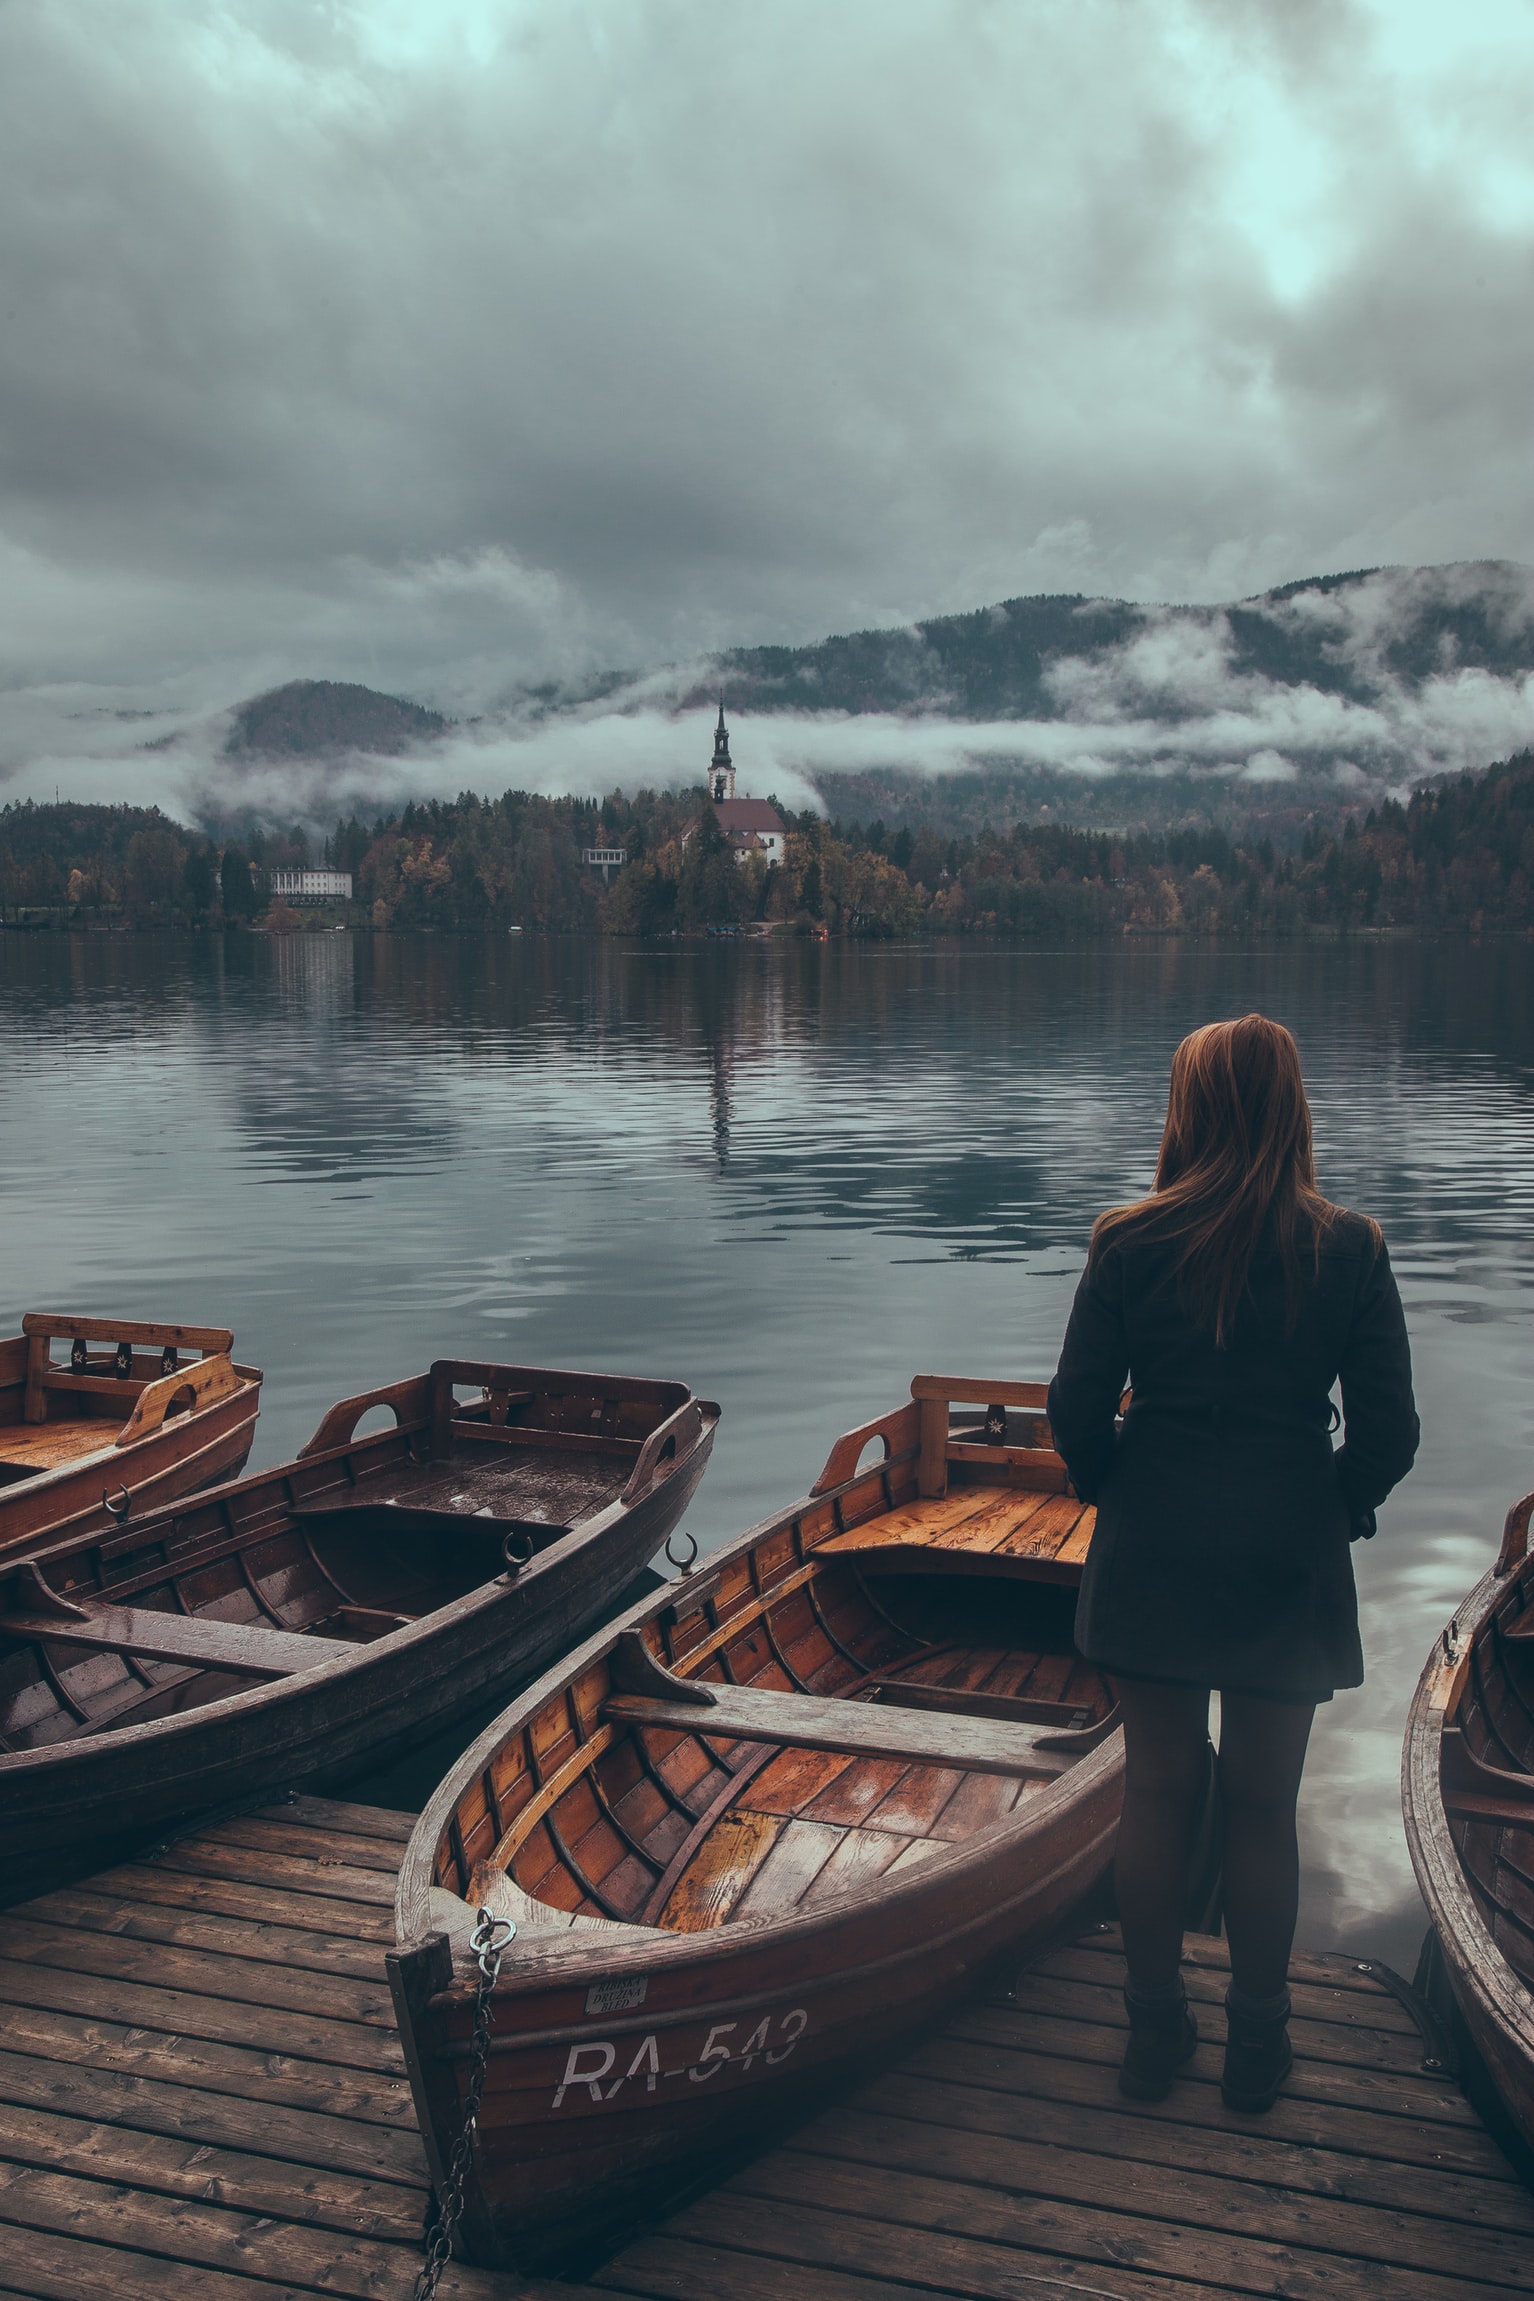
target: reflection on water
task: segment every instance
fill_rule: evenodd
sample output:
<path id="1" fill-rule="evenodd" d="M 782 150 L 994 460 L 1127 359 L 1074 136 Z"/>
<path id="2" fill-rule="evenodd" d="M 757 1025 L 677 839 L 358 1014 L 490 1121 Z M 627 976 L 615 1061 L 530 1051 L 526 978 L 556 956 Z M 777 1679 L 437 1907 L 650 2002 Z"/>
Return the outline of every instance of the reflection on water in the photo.
<path id="1" fill-rule="evenodd" d="M 1359 1558 L 1371 1682 L 1322 1714 L 1308 1799 L 1311 1941 L 1362 1938 L 1401 1960 L 1410 1890 L 1394 1790 L 1402 1708 L 1428 1642 L 1487 1558 L 1506 1502 L 1534 1481 L 1530 1115 L 1534 1022 L 1526 948 L 1382 945 L 1032 953 L 993 947 L 625 947 L 570 941 L 317 937 L 171 940 L 0 936 L 0 1139 L 10 1308 L 88 1306 L 230 1323 L 269 1378 L 255 1460 L 276 1460 L 307 1438 L 327 1401 L 453 1351 L 680 1375 L 725 1404 L 726 1422 L 693 1521 L 706 1545 L 803 1490 L 837 1431 L 896 1400 L 914 1369 L 1050 1371 L 1093 1214 L 1148 1182 L 1172 1046 L 1195 1023 L 1259 1005 L 1297 1030 L 1313 1088 L 1323 1185 L 1384 1222 L 1411 1317 L 1426 1433 L 1420 1466 Z"/>

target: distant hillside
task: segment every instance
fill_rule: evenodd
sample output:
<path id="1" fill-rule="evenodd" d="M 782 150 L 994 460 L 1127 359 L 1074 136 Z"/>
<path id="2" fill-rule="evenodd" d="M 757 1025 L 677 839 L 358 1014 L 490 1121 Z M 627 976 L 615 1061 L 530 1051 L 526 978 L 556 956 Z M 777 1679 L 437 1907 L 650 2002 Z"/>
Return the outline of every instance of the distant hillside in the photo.
<path id="1" fill-rule="evenodd" d="M 225 748 L 230 755 L 309 757 L 348 752 L 397 756 L 446 732 L 448 721 L 440 714 L 404 699 L 383 694 L 360 684 L 306 680 L 292 682 L 243 704 L 237 711 Z"/>
<path id="2" fill-rule="evenodd" d="M 1107 671 L 1113 701 L 1141 715 L 1175 720 L 1209 705 L 1211 682 L 1233 691 L 1252 683 L 1312 689 L 1362 705 L 1377 702 L 1390 688 L 1470 669 L 1510 678 L 1534 669 L 1534 570 L 1515 562 L 1489 561 L 1421 569 L 1394 567 L 1312 578 L 1230 605 L 1150 606 L 1073 594 L 1026 597 L 905 627 L 835 636 L 809 646 L 740 648 L 721 654 L 686 699 L 704 704 L 722 676 L 727 699 L 737 710 L 933 713 L 964 719 L 1058 719 L 1078 715 L 1087 685 L 1098 703 L 1103 682 L 1081 674 Z"/>

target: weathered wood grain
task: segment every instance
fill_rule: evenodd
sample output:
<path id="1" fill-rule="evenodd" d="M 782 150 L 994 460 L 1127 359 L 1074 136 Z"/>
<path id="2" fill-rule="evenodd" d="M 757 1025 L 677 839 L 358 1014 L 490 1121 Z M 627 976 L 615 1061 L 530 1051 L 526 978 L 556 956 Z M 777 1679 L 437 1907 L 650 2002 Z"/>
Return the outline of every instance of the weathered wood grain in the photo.
<path id="1" fill-rule="evenodd" d="M 935 1713 L 744 1687 L 718 1686 L 715 1705 L 708 1711 L 643 1695 L 614 1694 L 603 1704 L 604 1717 L 644 1726 L 855 1755 L 899 1757 L 909 1762 L 1006 1775 L 1053 1775 L 1066 1771 L 1069 1761 L 1041 1744 L 1041 1731 L 1007 1721 Z"/>
<path id="2" fill-rule="evenodd" d="M 192 2073 L 182 2064 L 175 2079 L 105 2066 L 100 2054 L 87 2062 L 62 2058 L 57 2050 L 71 2042 L 28 2030 L 29 2052 L 0 2050 L 0 2101 L 31 2114 L 43 2109 L 82 2120 L 109 2119 L 118 2128 L 235 2150 L 259 2150 L 263 2156 L 375 2178 L 418 2190 L 426 2185 L 425 2161 L 412 2120 L 389 2129 L 317 2106 L 305 2106 L 230 2089 L 218 2091 L 183 2081 Z M 323 2088 L 305 2096 L 300 2086 L 299 2099 L 322 2103 Z"/>

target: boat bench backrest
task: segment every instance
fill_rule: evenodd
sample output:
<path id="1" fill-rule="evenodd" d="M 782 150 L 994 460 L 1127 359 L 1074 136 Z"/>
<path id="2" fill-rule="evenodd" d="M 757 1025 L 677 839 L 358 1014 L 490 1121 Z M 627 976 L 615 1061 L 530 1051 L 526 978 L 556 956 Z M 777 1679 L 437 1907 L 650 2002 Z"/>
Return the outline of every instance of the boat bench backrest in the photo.
<path id="1" fill-rule="evenodd" d="M 47 1418 L 46 1393 L 51 1389 L 104 1398 L 130 1412 L 146 1385 L 177 1370 L 183 1353 L 195 1349 L 202 1357 L 225 1356 L 233 1349 L 233 1331 L 165 1323 L 30 1312 L 22 1320 L 26 1352 L 22 1420 L 39 1424 Z M 59 1338 L 87 1347 L 93 1342 L 111 1344 L 111 1355 L 92 1358 L 86 1368 L 53 1366 L 51 1346 Z M 127 1371 L 119 1362 L 125 1352 Z"/>

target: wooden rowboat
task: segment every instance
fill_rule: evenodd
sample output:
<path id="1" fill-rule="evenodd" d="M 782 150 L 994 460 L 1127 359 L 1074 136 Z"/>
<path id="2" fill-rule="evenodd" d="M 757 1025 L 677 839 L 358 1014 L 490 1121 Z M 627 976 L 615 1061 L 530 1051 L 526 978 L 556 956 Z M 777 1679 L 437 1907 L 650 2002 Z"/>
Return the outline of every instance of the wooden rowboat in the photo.
<path id="1" fill-rule="evenodd" d="M 468 1941 L 483 1911 L 515 1923 L 491 2000 L 491 2041 L 461 2235 L 470 2259 L 500 2267 L 571 2267 L 715 2163 L 975 1983 L 986 1963 L 1058 1928 L 1108 1865 L 1121 1802 L 1123 1758 L 1110 1684 L 1071 1647 L 1074 1596 L 1093 1523 L 1047 1441 L 1043 1385 L 916 1378 L 913 1403 L 839 1440 L 811 1494 L 626 1614 L 527 1692 L 470 1746 L 423 1811 L 400 1872 L 391 1981 L 417 2108 L 439 2197 L 463 2119 L 476 1994 Z M 949 1427 L 951 1399 L 989 1401 L 987 1425 Z M 873 1441 L 885 1458 L 857 1468 Z"/>
<path id="2" fill-rule="evenodd" d="M 295 1785 L 326 1786 L 400 1754 L 545 1665 L 621 1596 L 678 1523 L 710 1455 L 718 1412 L 676 1383 L 444 1360 L 426 1373 L 335 1405 L 297 1460 L 99 1534 L 77 1537 L 0 1568 L 0 1898 L 11 1900 L 122 1856 L 188 1813 Z M 357 1424 L 378 1408 L 393 1425 L 359 1438 Z"/>
<path id="3" fill-rule="evenodd" d="M 1509 1512 L 1498 1561 L 1468 1596 L 1432 1651 L 1411 1705 L 1403 1754 L 1403 1807 L 1408 1845 L 1452 1994 L 1480 2060 L 1525 2144 L 1534 2151 L 1534 1562 L 1526 1553 L 1534 1494 Z"/>
<path id="4" fill-rule="evenodd" d="M 262 1378 L 257 1370 L 233 1364 L 229 1330 L 29 1312 L 21 1335 L 0 1341 L 0 1556 L 15 1555 L 66 1534 L 109 1525 L 128 1508 L 140 1510 L 237 1474 L 250 1454 Z M 69 1343 L 67 1363 L 53 1362 L 57 1342 Z"/>

